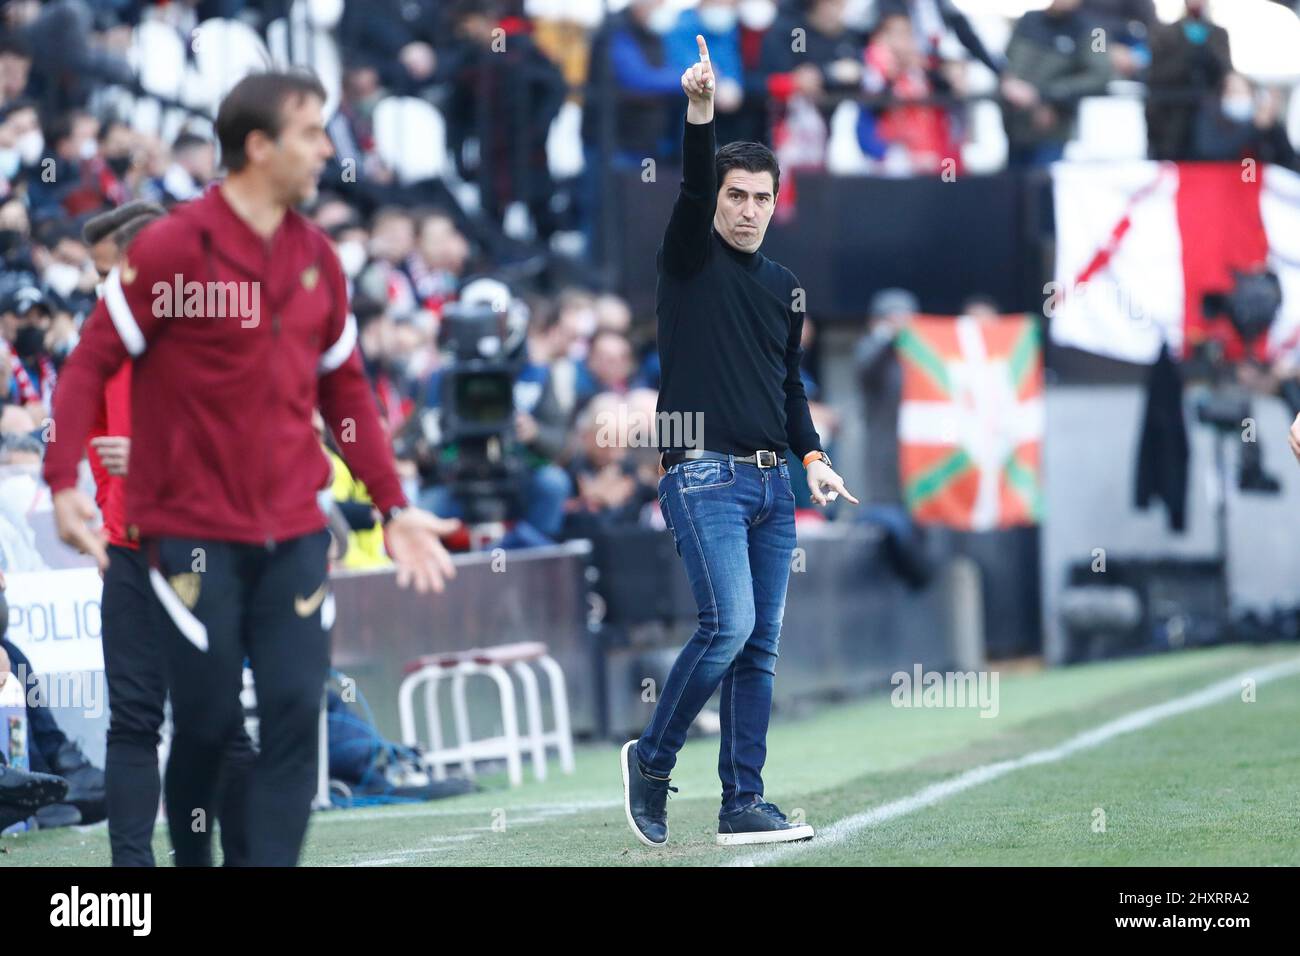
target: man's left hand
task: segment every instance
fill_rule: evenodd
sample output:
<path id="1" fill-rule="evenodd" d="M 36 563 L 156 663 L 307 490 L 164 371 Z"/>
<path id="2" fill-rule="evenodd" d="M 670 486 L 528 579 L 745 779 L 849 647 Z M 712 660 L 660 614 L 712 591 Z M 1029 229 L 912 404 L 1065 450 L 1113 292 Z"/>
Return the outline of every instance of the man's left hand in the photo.
<path id="1" fill-rule="evenodd" d="M 807 479 L 812 499 L 816 504 L 824 506 L 832 499 L 828 496 L 829 492 L 834 492 L 856 505 L 860 503 L 845 487 L 842 478 L 829 465 L 819 459 L 811 462 L 807 467 Z"/>

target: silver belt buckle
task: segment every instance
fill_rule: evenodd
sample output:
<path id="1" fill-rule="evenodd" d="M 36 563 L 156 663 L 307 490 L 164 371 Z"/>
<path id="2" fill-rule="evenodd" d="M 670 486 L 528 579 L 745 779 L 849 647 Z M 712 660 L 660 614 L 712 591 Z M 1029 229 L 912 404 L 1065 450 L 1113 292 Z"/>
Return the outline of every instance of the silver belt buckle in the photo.
<path id="1" fill-rule="evenodd" d="M 759 468 L 768 468 L 775 467 L 778 462 L 778 456 L 774 451 L 766 450 L 760 450 L 756 452 L 756 463 Z"/>

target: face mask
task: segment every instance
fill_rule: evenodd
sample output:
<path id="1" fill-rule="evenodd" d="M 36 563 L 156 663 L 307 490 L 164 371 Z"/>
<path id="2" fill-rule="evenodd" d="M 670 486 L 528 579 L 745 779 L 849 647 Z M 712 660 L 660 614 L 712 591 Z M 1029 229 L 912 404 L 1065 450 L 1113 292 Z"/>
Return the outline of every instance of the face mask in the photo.
<path id="1" fill-rule="evenodd" d="M 44 271 L 42 277 L 46 284 L 62 298 L 66 298 L 76 289 L 81 273 L 77 267 L 63 263 L 56 262 L 47 267 Z"/>
<path id="2" fill-rule="evenodd" d="M 663 6 L 659 6 L 649 16 L 646 23 L 647 28 L 652 32 L 658 35 L 668 34 L 675 25 L 678 18 L 677 10 Z"/>
<path id="3" fill-rule="evenodd" d="M 120 179 L 125 177 L 131 166 L 131 160 L 130 156 L 119 156 L 106 159 L 106 164 L 111 171 Z"/>
<path id="4" fill-rule="evenodd" d="M 777 10 L 776 4 L 770 0 L 740 0 L 737 11 L 739 22 L 748 29 L 758 31 L 765 30 L 771 25 L 775 18 Z"/>
<path id="5" fill-rule="evenodd" d="M 0 175 L 7 179 L 12 179 L 20 169 L 21 165 L 21 158 L 16 149 L 10 148 L 0 150 Z"/>
<path id="6" fill-rule="evenodd" d="M 44 153 L 45 145 L 42 132 L 38 129 L 29 131 L 18 138 L 15 143 L 15 147 L 24 165 L 33 165 L 38 162 Z"/>
<path id="7" fill-rule="evenodd" d="M 87 139 L 82 141 L 79 151 L 80 158 L 84 160 L 88 160 L 96 155 L 97 151 L 97 142 L 93 139 Z"/>
<path id="8" fill-rule="evenodd" d="M 340 244 L 337 251 L 343 271 L 348 278 L 353 279 L 361 272 L 367 261 L 367 251 L 362 243 L 355 241 L 347 241 Z"/>
<path id="9" fill-rule="evenodd" d="M 20 230 L 5 229 L 0 231 L 0 255 L 7 255 L 18 247 L 23 242 L 23 234 Z"/>
<path id="10" fill-rule="evenodd" d="M 18 330 L 14 344 L 14 351 L 21 359 L 30 360 L 38 357 L 44 353 L 44 346 L 45 330 L 36 326 L 28 325 Z"/>
<path id="11" fill-rule="evenodd" d="M 1247 123 L 1254 117 L 1254 99 L 1249 96 L 1230 96 L 1222 99 L 1222 111 L 1227 118 L 1237 123 Z"/>
<path id="12" fill-rule="evenodd" d="M 699 8 L 698 15 L 701 25 L 705 31 L 715 34 L 724 34 L 729 32 L 735 27 L 737 19 L 736 11 L 730 7 L 710 6 Z"/>

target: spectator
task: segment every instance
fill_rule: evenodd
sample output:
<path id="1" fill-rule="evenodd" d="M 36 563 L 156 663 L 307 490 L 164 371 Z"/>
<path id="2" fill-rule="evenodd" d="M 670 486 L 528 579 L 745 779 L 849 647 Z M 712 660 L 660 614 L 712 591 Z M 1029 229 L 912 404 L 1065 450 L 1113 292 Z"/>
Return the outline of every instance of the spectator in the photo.
<path id="1" fill-rule="evenodd" d="M 358 222 L 348 219 L 328 229 L 347 281 L 349 295 L 351 299 L 355 281 L 369 261 L 367 250 L 369 239 L 369 232 Z"/>
<path id="2" fill-rule="evenodd" d="M 422 307 L 438 315 L 444 303 L 455 298 L 470 255 L 470 246 L 465 236 L 457 229 L 454 219 L 447 213 L 435 211 L 423 213 L 419 221 L 416 247 L 407 258 L 404 267 L 417 300 Z"/>
<path id="3" fill-rule="evenodd" d="M 1147 79 L 1149 94 L 1147 112 L 1149 152 L 1153 159 L 1180 160 L 1193 157 L 1196 117 L 1204 101 L 1215 96 L 1233 65 L 1227 31 L 1209 21 L 1206 0 L 1186 0 L 1186 12 L 1183 18 L 1172 24 L 1156 25 L 1151 38 L 1151 65 Z"/>
<path id="4" fill-rule="evenodd" d="M 547 162 L 546 142 L 550 127 L 568 92 L 558 67 L 516 26 L 506 39 L 495 0 L 459 0 L 452 15 L 459 44 L 445 71 L 452 88 L 445 108 L 449 144 L 463 177 L 478 181 L 481 207 L 495 223 L 505 223 L 507 211 L 516 202 L 526 209 L 538 236 L 546 240 L 557 228 L 552 206 L 555 190 Z M 475 165 L 467 163 L 465 144 L 472 139 L 477 144 Z"/>
<path id="5" fill-rule="evenodd" d="M 1008 74 L 1017 82 L 1003 83 L 1003 115 L 1009 143 L 1009 166 L 1018 167 L 1045 165 L 1060 159 L 1066 142 L 1073 136 L 1078 102 L 1084 96 L 1104 94 L 1111 75 L 1109 58 L 1093 49 L 1090 22 L 1079 12 L 1080 0 L 1053 0 L 1045 10 L 1027 12 L 1017 23 L 1007 47 Z"/>
<path id="6" fill-rule="evenodd" d="M 593 38 L 591 60 L 591 81 L 583 115 L 583 138 L 588 150 L 588 169 L 599 169 L 602 162 L 604 109 L 612 112 L 612 154 L 606 160 L 620 168 L 638 168 L 645 158 L 674 158 L 679 148 L 671 121 L 675 116 L 675 105 L 668 99 L 679 90 L 681 70 L 670 60 L 665 39 L 676 24 L 676 12 L 663 0 L 633 0 L 624 11 L 609 16 Z M 611 90 L 616 101 L 607 104 L 605 90 Z"/>
<path id="7" fill-rule="evenodd" d="M 899 289 L 887 289 L 876 294 L 871 301 L 867 335 L 858 342 L 855 359 L 866 405 L 867 460 L 866 464 L 867 488 L 863 500 L 867 504 L 902 506 L 903 498 L 899 475 L 898 442 L 898 416 L 902 393 L 902 370 L 894 346 L 897 334 L 909 325 L 919 311 L 919 304 L 912 293 Z"/>
<path id="8" fill-rule="evenodd" d="M 95 291 L 99 278 L 77 221 L 49 222 L 39 231 L 40 239 L 31 249 L 32 262 L 40 277 L 56 321 L 62 316 L 81 318 L 88 315 L 94 305 Z M 54 337 L 46 340 L 59 365 L 74 343 L 68 340 L 72 328 L 54 328 Z"/>
<path id="9" fill-rule="evenodd" d="M 574 335 L 572 329 L 560 321 L 559 309 L 539 301 L 532 309 L 525 346 L 525 360 L 514 386 L 517 438 L 537 456 L 549 462 L 556 462 L 563 458 L 577 405 L 576 365 L 567 355 Z"/>
<path id="10" fill-rule="evenodd" d="M 796 12 L 780 17 L 764 35 L 760 60 L 760 69 L 768 90 L 779 102 L 798 97 L 817 104 L 827 119 L 836 101 L 823 96 L 828 93 L 847 95 L 856 93 L 862 80 L 865 37 L 844 24 L 845 0 L 800 0 L 795 6 Z"/>
<path id="11" fill-rule="evenodd" d="M 562 290 L 558 297 L 557 305 L 560 315 L 560 322 L 565 325 L 569 333 L 569 354 L 575 361 L 583 362 L 587 355 L 590 341 L 599 326 L 599 317 L 595 306 L 596 300 L 594 296 L 585 290 L 570 287 Z M 585 374 L 585 368 L 579 374 Z"/>
<path id="12" fill-rule="evenodd" d="M 163 201 L 168 203 L 183 202 L 197 197 L 216 176 L 216 155 L 215 144 L 208 138 L 192 133 L 182 133 L 176 140 L 171 149 L 171 161 L 156 188 Z"/>
<path id="13" fill-rule="evenodd" d="M 418 307 L 415 289 L 403 267 L 415 250 L 416 239 L 414 218 L 408 211 L 397 207 L 386 207 L 377 211 L 372 221 L 369 252 L 370 264 L 362 273 L 357 287 L 361 294 L 386 304 L 397 316 L 406 314 Z"/>
<path id="14" fill-rule="evenodd" d="M 877 7 L 877 23 L 888 17 L 900 14 L 909 18 L 914 34 L 917 47 L 927 62 L 927 69 L 936 70 L 944 58 L 942 47 L 946 35 L 951 32 L 971 56 L 985 65 L 995 74 L 1000 74 L 1004 68 L 1004 62 L 990 53 L 963 13 L 949 0 L 879 0 Z"/>
<path id="15" fill-rule="evenodd" d="M 602 293 L 594 300 L 594 307 L 596 315 L 596 328 L 600 330 L 608 330 L 627 336 L 631 332 L 632 317 L 629 305 L 622 297 L 611 293 Z"/>
<path id="16" fill-rule="evenodd" d="M 20 272 L 33 273 L 35 268 L 31 261 L 31 253 L 29 241 L 29 222 L 26 207 L 20 199 L 14 198 L 0 204 L 0 267 L 9 275 Z"/>
<path id="17" fill-rule="evenodd" d="M 439 60 L 437 49 L 450 35 L 444 15 L 444 4 L 436 0 L 346 0 L 343 14 L 338 26 L 338 40 L 346 61 L 357 66 L 365 65 L 375 70 L 385 86 L 401 94 L 415 93 L 432 83 Z"/>
<path id="18" fill-rule="evenodd" d="M 744 92 L 745 98 L 739 111 L 732 115 L 729 122 L 735 127 L 734 140 L 763 142 L 768 140 L 769 98 L 768 77 L 760 67 L 764 38 L 776 21 L 778 13 L 777 4 L 772 0 L 739 0 L 737 7 L 738 31 Z"/>
<path id="19" fill-rule="evenodd" d="M 864 89 L 869 93 L 894 97 L 903 102 L 874 111 L 864 108 L 860 114 L 859 141 L 868 156 L 885 161 L 886 169 L 914 174 L 931 174 L 939 172 L 949 163 L 954 174 L 961 171 L 960 145 L 955 138 L 948 109 L 934 104 L 907 104 L 907 100 L 923 100 L 934 96 L 941 85 L 944 92 L 953 92 L 942 77 L 928 70 L 910 21 L 904 13 L 886 14 L 879 20 L 865 54 Z"/>
<path id="20" fill-rule="evenodd" d="M 361 296 L 353 299 L 352 306 L 359 326 L 359 343 L 365 367 L 380 408 L 381 419 L 391 434 L 395 434 L 409 416 L 414 407 L 410 374 L 410 354 L 400 341 L 396 325 L 381 300 Z"/>
<path id="21" fill-rule="evenodd" d="M 384 92 L 380 84 L 380 71 L 370 63 L 350 63 L 345 67 L 342 79 L 340 103 L 335 114 L 327 123 L 327 130 L 335 149 L 335 157 L 327 174 L 334 178 L 353 200 L 361 204 L 367 213 L 397 200 L 396 175 L 378 154 L 373 125 L 373 113 Z"/>
<path id="22" fill-rule="evenodd" d="M 5 199 L 12 195 L 15 181 L 28 177 L 40 161 L 44 151 L 44 139 L 34 104 L 25 100 L 12 100 L 0 109 L 0 199 Z"/>
<path id="23" fill-rule="evenodd" d="M 840 417 L 833 407 L 822 400 L 822 389 L 813 373 L 815 344 L 817 337 L 817 324 L 811 316 L 805 316 L 801 332 L 800 347 L 803 355 L 800 374 L 808 400 L 810 416 L 828 454 L 834 457 L 835 449 L 835 438 L 840 426 Z M 793 451 L 787 449 L 786 460 L 791 470 L 793 490 L 797 508 L 813 508 L 811 494 L 806 481 L 796 478 L 804 473 L 802 462 Z"/>
<path id="24" fill-rule="evenodd" d="M 717 142 L 724 143 L 741 138 L 740 112 L 746 100 L 745 78 L 741 58 L 739 23 L 737 13 L 737 0 L 701 0 L 698 7 L 683 11 L 665 41 L 669 60 L 678 75 L 699 60 L 696 34 L 703 35 L 708 46 L 716 82 L 714 98 Z M 762 92 L 760 85 L 751 92 L 756 95 Z"/>
<path id="25" fill-rule="evenodd" d="M 1221 96 L 1205 102 L 1196 116 L 1192 158 L 1204 161 L 1235 161 L 1248 158 L 1260 163 L 1270 163 L 1295 167 L 1296 156 L 1282 124 L 1283 98 L 1278 90 L 1256 90 L 1247 78 L 1237 72 L 1228 72 L 1221 83 Z"/>
<path id="26" fill-rule="evenodd" d="M 1116 76 L 1126 79 L 1138 79 L 1151 63 L 1150 35 L 1157 22 L 1153 0 L 1084 0 L 1081 12 L 1103 30 L 1107 47 Z"/>
<path id="27" fill-rule="evenodd" d="M 0 306 L 0 319 L 7 348 L 10 379 L 8 401 L 25 406 L 42 421 L 48 418 L 51 399 L 57 377 L 53 361 L 46 347 L 46 337 L 52 323 L 52 311 L 44 292 L 33 286 L 23 286 L 12 292 Z"/>
<path id="28" fill-rule="evenodd" d="M 44 126 L 45 132 L 44 142 L 46 151 L 41 161 L 39 170 L 33 169 L 27 178 L 28 198 L 33 220 L 39 222 L 70 213 L 62 204 L 68 197 L 81 193 L 77 198 L 77 202 L 85 202 L 87 198 L 82 191 L 92 185 L 82 183 L 82 165 L 97 154 L 98 120 L 88 112 L 76 111 L 63 114 Z"/>
<path id="29" fill-rule="evenodd" d="M 48 513 L 51 507 L 50 493 L 39 477 L 44 448 L 43 440 L 30 432 L 6 431 L 0 441 L 0 573 L 32 572 L 48 570 L 49 565 L 37 546 L 37 536 L 31 520 L 34 514 Z M 5 423 L 6 427 L 22 428 L 27 422 L 17 410 Z"/>
<path id="30" fill-rule="evenodd" d="M 353 227 L 364 228 L 361 217 L 353 204 L 338 194 L 322 191 L 312 208 L 311 217 L 313 222 L 324 231 L 332 233 L 342 228 Z"/>
<path id="31" fill-rule="evenodd" d="M 636 370 L 631 346 L 626 336 L 610 330 L 599 330 L 591 339 L 583 373 L 580 374 L 579 407 L 583 406 L 597 394 L 608 393 L 622 394 L 628 390 L 632 376 Z"/>
<path id="32" fill-rule="evenodd" d="M 982 322 L 999 319 L 1000 314 L 997 302 L 989 296 L 977 294 L 968 298 L 962 306 L 961 315 L 974 318 Z"/>
<path id="33" fill-rule="evenodd" d="M 11 31 L 21 37 L 31 52 L 31 73 L 25 93 L 42 102 L 45 109 L 55 112 L 84 107 L 95 90 L 111 84 L 130 86 L 133 78 L 131 69 L 123 58 L 102 45 L 94 28 L 92 5 L 81 0 L 53 0 L 44 4 L 23 0 L 5 4 L 5 19 Z"/>
<path id="34" fill-rule="evenodd" d="M 637 524 L 644 505 L 657 499 L 656 486 L 643 480 L 636 456 L 629 453 L 627 426 L 629 420 L 627 398 L 610 393 L 603 393 L 594 397 L 579 415 L 569 472 L 577 489 L 577 495 L 569 504 L 569 510 L 565 518 L 563 535 L 566 539 L 589 536 L 600 528 L 621 524 Z"/>
<path id="35" fill-rule="evenodd" d="M 25 95 L 28 86 L 32 61 L 30 49 L 20 35 L 0 35 L 0 105 L 7 106 Z"/>
<path id="36" fill-rule="evenodd" d="M 59 727 L 50 710 L 42 701 L 47 699 L 37 673 L 24 653 L 6 638 L 9 613 L 4 594 L 0 590 L 0 684 L 15 679 L 22 686 L 26 709 L 30 771 L 54 775 L 66 781 L 68 787 L 58 802 L 41 807 L 34 814 L 37 825 L 42 829 L 81 824 L 92 824 L 105 819 L 105 778 L 102 770 L 93 766 L 80 749 Z M 0 808 L 0 829 L 15 822 L 10 816 L 3 816 L 7 808 Z M 4 755 L 0 753 L 0 764 L 4 763 Z M 90 676 L 84 673 L 76 676 L 86 678 Z"/>

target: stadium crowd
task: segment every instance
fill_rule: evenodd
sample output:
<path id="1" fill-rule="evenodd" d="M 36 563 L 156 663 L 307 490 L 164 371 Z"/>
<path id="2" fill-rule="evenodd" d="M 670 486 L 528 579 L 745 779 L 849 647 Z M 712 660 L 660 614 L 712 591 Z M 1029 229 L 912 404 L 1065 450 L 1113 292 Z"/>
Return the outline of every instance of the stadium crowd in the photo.
<path id="1" fill-rule="evenodd" d="M 749 137 L 772 143 L 786 165 L 824 164 L 829 124 L 840 103 L 861 100 L 855 135 L 873 169 L 914 174 L 935 173 L 969 135 L 969 98 L 993 98 L 1002 106 L 1010 164 L 1041 164 L 1059 157 L 1073 130 L 1079 97 L 1104 92 L 1113 78 L 1143 82 L 1151 92 L 1149 139 L 1154 157 L 1296 161 L 1281 125 L 1284 103 L 1278 91 L 1259 92 L 1233 68 L 1226 31 L 1209 20 L 1205 0 L 1187 0 L 1185 17 L 1170 25 L 1156 21 L 1152 0 L 1058 0 L 1017 20 L 1003 51 L 993 52 L 951 0 L 704 0 L 683 12 L 663 0 L 635 0 L 604 18 L 599 3 L 504 0 L 349 0 L 309 4 L 340 50 L 339 101 L 328 128 L 337 153 L 309 215 L 333 238 L 347 276 L 377 401 L 394 439 L 438 399 L 438 331 L 443 311 L 473 279 L 504 279 L 529 317 L 515 388 L 515 434 L 530 471 L 523 543 L 582 536 L 603 522 L 657 522 L 655 459 L 600 430 L 622 404 L 652 414 L 658 375 L 652 316 L 635 314 L 573 255 L 556 256 L 555 233 L 590 236 L 599 203 L 596 169 L 673 159 L 679 145 L 679 72 L 694 57 L 694 34 L 705 35 L 718 73 L 719 141 Z M 162 24 L 193 45 L 197 27 L 215 17 L 241 20 L 261 34 L 291 10 L 285 2 L 94 0 L 4 2 L 0 50 L 0 313 L 4 448 L 41 439 L 59 369 L 96 297 L 98 249 L 82 239 L 81 227 L 92 214 L 136 197 L 168 205 L 196 197 L 220 170 L 208 117 L 191 115 L 167 136 L 129 121 L 105 88 L 143 95 L 133 73 L 132 31 L 144 23 Z M 441 110 L 455 167 L 444 177 L 414 181 L 399 176 L 377 146 L 375 107 L 390 94 L 419 97 Z M 385 560 L 364 491 L 336 457 L 336 495 L 357 538 L 346 560 L 355 564 Z M 579 147 L 587 172 L 553 181 L 547 160 L 552 123 L 566 103 L 583 108 Z M 409 491 L 444 514 L 457 508 L 413 455 L 402 462 Z M 805 323 L 808 394 L 818 400 L 811 320 Z M 814 403 L 814 419 L 829 443 L 838 425 L 829 407 Z M 453 186 L 476 183 L 475 202 Z"/>

